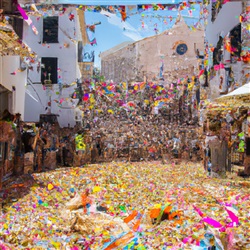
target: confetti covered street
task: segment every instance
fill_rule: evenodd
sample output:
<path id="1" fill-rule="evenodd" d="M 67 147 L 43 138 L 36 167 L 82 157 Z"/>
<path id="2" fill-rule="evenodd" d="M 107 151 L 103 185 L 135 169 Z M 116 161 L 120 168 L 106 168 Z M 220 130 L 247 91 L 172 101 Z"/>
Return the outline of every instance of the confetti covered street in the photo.
<path id="1" fill-rule="evenodd" d="M 250 35 L 250 0 L 164 0 L 156 3 L 146 0 L 0 0 L 0 250 L 250 250 Z"/>
<path id="2" fill-rule="evenodd" d="M 249 180 L 230 175 L 226 178 L 216 178 L 206 175 L 201 164 L 194 163 L 168 164 L 162 164 L 158 162 L 147 162 L 133 163 L 111 162 L 111 163 L 91 165 L 80 168 L 63 168 L 50 172 L 33 174 L 34 182 L 27 194 L 22 195 L 23 190 L 27 189 L 24 183 L 14 190 L 19 190 L 20 198 L 4 205 L 1 217 L 1 224 L 0 237 L 2 242 L 9 243 L 0 249 L 122 249 L 207 249 L 212 246 L 216 249 L 250 249 L 250 203 Z M 80 205 L 73 201 L 81 197 Z M 86 197 L 87 189 L 89 193 Z"/>

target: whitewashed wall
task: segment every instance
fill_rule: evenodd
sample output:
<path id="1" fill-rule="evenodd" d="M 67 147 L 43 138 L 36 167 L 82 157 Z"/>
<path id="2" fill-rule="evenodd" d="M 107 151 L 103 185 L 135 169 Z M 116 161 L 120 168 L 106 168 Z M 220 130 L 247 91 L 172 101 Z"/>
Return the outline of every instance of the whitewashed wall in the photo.
<path id="1" fill-rule="evenodd" d="M 23 120 L 24 116 L 24 112 L 25 94 L 25 86 L 27 79 L 27 71 L 25 70 L 21 72 L 19 69 L 20 69 L 20 57 L 18 56 L 1 56 L 0 59 L 0 84 L 12 92 L 12 104 L 8 106 L 12 107 L 11 108 L 10 112 L 14 114 L 16 113 L 20 113 Z"/>
<path id="2" fill-rule="evenodd" d="M 228 2 L 222 6 L 222 8 L 219 13 L 214 22 L 211 21 L 211 2 L 209 6 L 209 10 L 208 25 L 206 26 L 205 33 L 206 40 L 210 46 L 216 46 L 220 36 L 224 37 L 226 35 L 239 23 L 239 17 L 242 12 L 242 2 Z M 220 75 L 224 75 L 224 70 L 220 70 L 212 80 L 210 80 L 210 93 L 209 97 L 213 100 L 220 96 L 219 84 L 220 82 Z M 237 63 L 232 65 L 233 70 L 234 74 L 234 78 L 236 82 L 240 82 L 241 76 L 241 62 L 237 62 Z M 228 60 L 230 57 L 226 52 L 224 60 Z"/>
<path id="3" fill-rule="evenodd" d="M 32 20 L 39 33 L 38 36 L 34 34 L 30 26 L 24 23 L 23 41 L 40 57 L 58 57 L 58 76 L 60 76 L 63 85 L 68 85 L 76 81 L 81 76 L 77 61 L 77 41 L 81 38 L 77 14 L 74 7 L 67 9 L 67 12 L 63 15 L 59 16 L 59 26 L 58 37 L 59 43 L 43 45 L 42 43 L 43 37 L 43 18 L 36 17 L 32 17 Z M 39 121 L 39 115 L 46 113 L 45 109 L 47 106 L 49 98 L 48 91 L 44 90 L 41 84 L 34 84 L 31 86 L 27 85 L 30 95 L 26 95 L 25 110 L 25 115 L 24 117 L 25 121 Z M 51 112 L 59 115 L 59 122 L 61 127 L 69 126 L 75 126 L 74 115 L 74 109 L 61 109 L 54 100 L 60 101 L 60 99 L 68 99 L 69 103 L 64 102 L 62 106 L 67 107 L 72 106 L 69 97 L 73 92 L 76 85 L 69 88 L 63 88 L 62 95 L 58 96 L 59 85 L 55 84 L 50 92 L 51 96 Z M 29 71 L 29 77 L 34 83 L 41 82 L 41 72 L 37 72 L 36 65 L 32 71 Z M 69 15 L 71 12 L 75 17 L 75 21 L 69 21 Z M 70 38 L 74 39 L 75 43 L 70 40 Z M 70 45 L 67 47 L 63 46 L 66 44 Z M 39 96 L 38 99 L 37 92 Z"/>
<path id="4" fill-rule="evenodd" d="M 211 2 L 209 6 L 208 5 L 209 10 L 208 25 L 206 26 L 205 33 L 206 38 L 209 44 L 213 45 L 214 47 L 217 43 L 219 38 L 220 33 L 223 37 L 224 36 L 233 28 L 239 23 L 239 17 L 242 12 L 242 3 L 240 2 L 228 2 L 222 6 L 222 8 L 219 13 L 216 19 L 212 24 L 211 19 Z"/>

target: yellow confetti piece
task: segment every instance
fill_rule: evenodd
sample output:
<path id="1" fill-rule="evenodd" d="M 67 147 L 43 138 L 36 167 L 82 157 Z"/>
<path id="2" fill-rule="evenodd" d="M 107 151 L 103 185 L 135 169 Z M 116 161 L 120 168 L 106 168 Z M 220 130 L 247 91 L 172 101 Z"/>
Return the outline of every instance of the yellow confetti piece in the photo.
<path id="1" fill-rule="evenodd" d="M 56 223 L 57 219 L 50 217 L 49 220 L 54 223 Z"/>
<path id="2" fill-rule="evenodd" d="M 161 208 L 162 205 L 160 204 L 156 204 L 155 203 L 154 208 Z"/>
<path id="3" fill-rule="evenodd" d="M 58 242 L 51 241 L 51 244 L 57 249 L 59 249 L 61 246 L 61 244 L 62 243 Z"/>
<path id="4" fill-rule="evenodd" d="M 54 187 L 54 185 L 50 183 L 49 183 L 47 188 L 49 189 L 47 190 L 52 190 Z"/>
<path id="5" fill-rule="evenodd" d="M 114 114 L 114 111 L 110 109 L 109 108 L 108 113 Z"/>
<path id="6" fill-rule="evenodd" d="M 102 189 L 98 186 L 95 186 L 93 189 L 93 191 L 94 193 L 102 191 L 100 190 Z"/>

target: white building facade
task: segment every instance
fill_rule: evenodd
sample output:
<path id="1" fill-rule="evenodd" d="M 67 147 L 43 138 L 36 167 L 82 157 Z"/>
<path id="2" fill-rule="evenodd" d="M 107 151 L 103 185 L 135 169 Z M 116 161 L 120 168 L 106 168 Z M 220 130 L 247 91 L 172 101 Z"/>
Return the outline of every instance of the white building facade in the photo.
<path id="1" fill-rule="evenodd" d="M 27 70 L 20 71 L 20 55 L 7 55 L 5 56 L 0 56 L 0 83 L 2 91 L 1 90 L 0 97 L 1 105 L 0 109 L 1 113 L 6 109 L 13 114 L 20 113 L 23 118 L 25 111 L 24 105 L 25 99 L 25 87 L 27 79 Z"/>
<path id="2" fill-rule="evenodd" d="M 25 98 L 25 108 L 24 121 L 31 122 L 35 122 L 39 121 L 39 115 L 49 113 L 57 114 L 59 123 L 61 127 L 71 126 L 75 126 L 74 109 L 80 99 L 73 99 L 72 94 L 77 86 L 76 81 L 82 77 L 78 65 L 78 41 L 81 40 L 80 27 L 76 7 L 68 7 L 64 13 L 53 13 L 42 16 L 31 16 L 32 23 L 39 33 L 37 35 L 32 28 L 25 23 L 23 33 L 23 40 L 37 55 L 37 61 L 29 65 L 27 91 Z"/>
<path id="3" fill-rule="evenodd" d="M 241 18 L 249 7 L 250 5 L 250 0 L 233 0 L 227 2 L 213 12 L 212 1 L 210 3 L 207 7 L 209 15 L 207 21 L 205 32 L 206 41 L 209 52 L 208 62 L 206 65 L 210 71 L 210 69 L 216 69 L 211 72 L 212 78 L 209 82 L 209 98 L 213 100 L 220 96 L 229 92 L 249 82 L 249 63 L 244 62 L 242 58 L 244 48 L 250 48 L 249 30 L 247 39 L 243 37 L 246 32 L 246 28 L 244 26 L 244 19 L 242 22 Z M 214 49 L 217 49 L 218 60 L 214 60 L 215 56 Z M 238 42 L 239 46 L 235 46 L 235 40 Z M 232 38 L 238 32 L 238 37 Z"/>

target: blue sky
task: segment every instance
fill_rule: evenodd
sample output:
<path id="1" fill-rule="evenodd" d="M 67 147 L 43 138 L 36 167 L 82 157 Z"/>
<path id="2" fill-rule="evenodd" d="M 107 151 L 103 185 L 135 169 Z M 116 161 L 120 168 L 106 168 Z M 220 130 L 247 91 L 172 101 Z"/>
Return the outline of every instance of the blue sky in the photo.
<path id="1" fill-rule="evenodd" d="M 102 10 L 100 13 L 91 11 L 86 11 L 85 16 L 86 24 L 91 25 L 98 22 L 101 22 L 101 24 L 96 26 L 95 33 L 89 31 L 88 33 L 90 40 L 96 38 L 97 44 L 96 46 L 87 45 L 85 48 L 85 51 L 95 51 L 95 66 L 100 67 L 99 53 L 103 52 L 117 45 L 126 41 L 137 41 L 144 38 L 155 35 L 158 29 L 158 34 L 170 28 L 174 25 L 176 17 L 178 16 L 178 10 L 159 10 L 157 11 L 149 10 L 139 13 L 134 10 L 130 10 L 131 15 L 123 23 L 119 14 L 115 14 Z M 193 25 L 197 23 L 199 16 L 200 9 L 197 3 L 192 10 L 192 15 L 189 9 L 182 10 L 181 14 L 188 25 Z"/>

